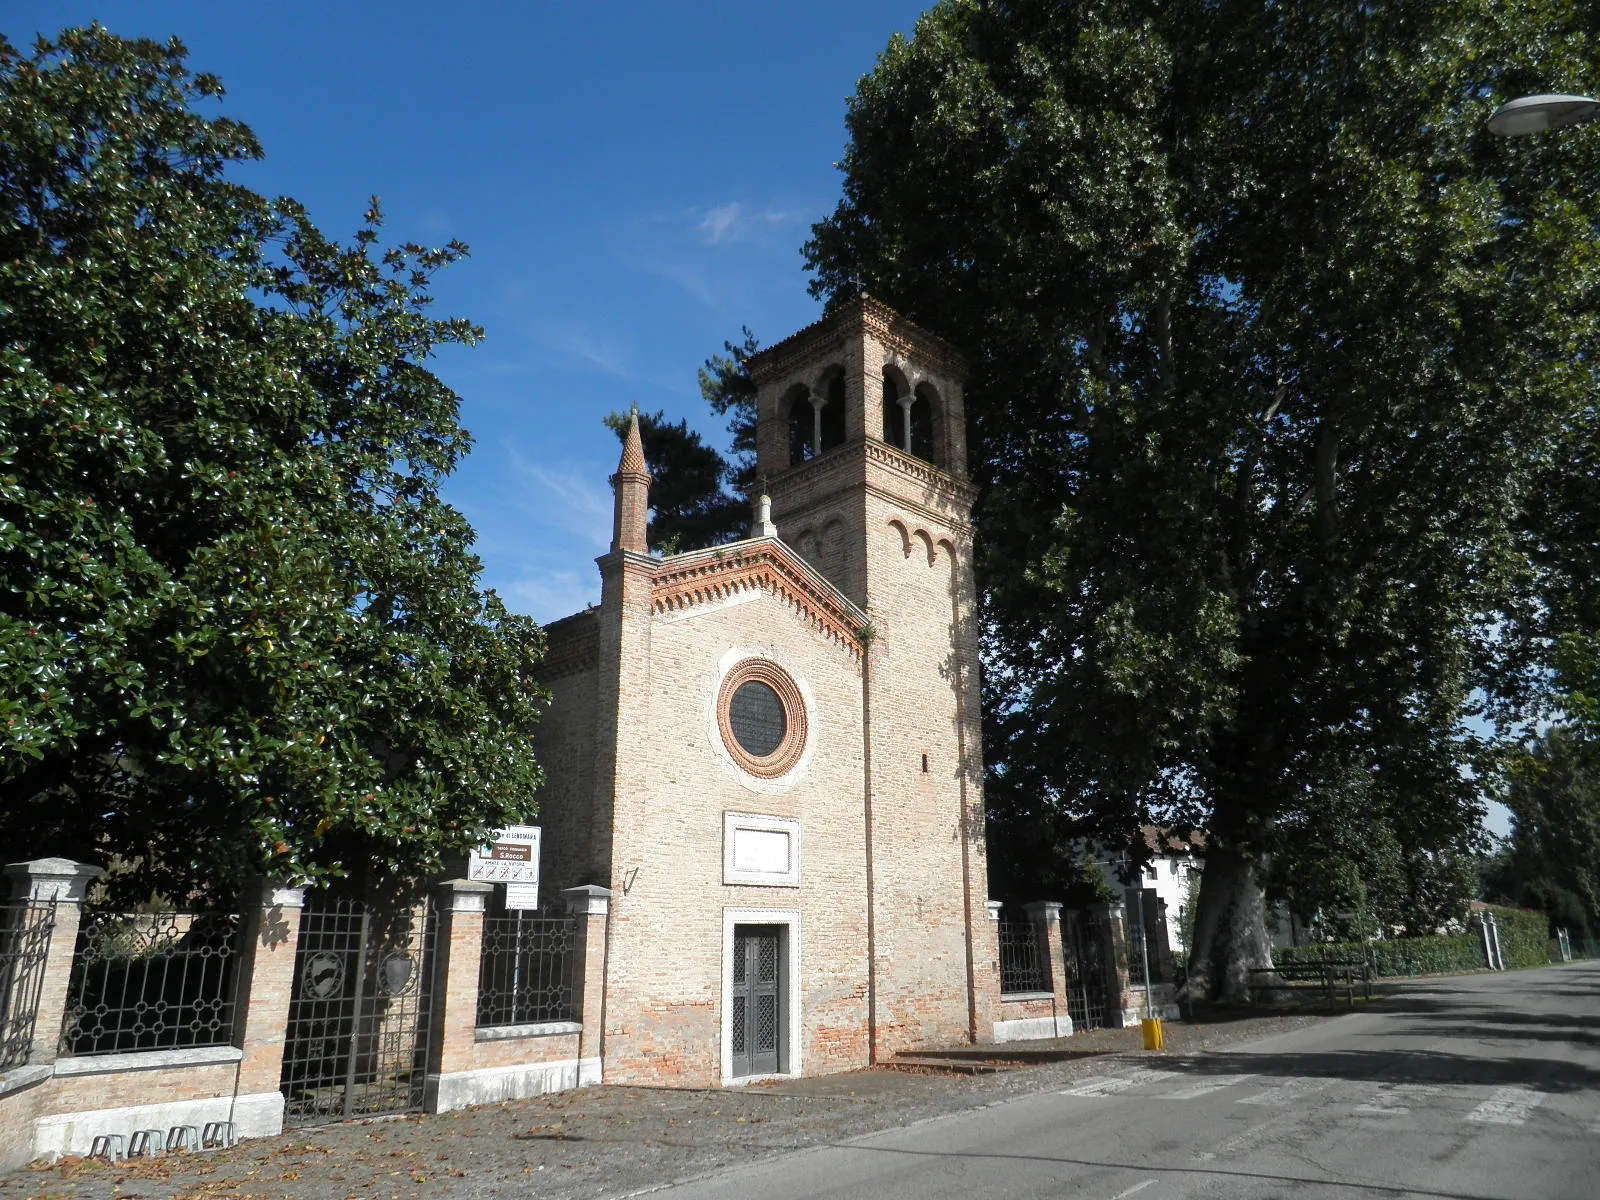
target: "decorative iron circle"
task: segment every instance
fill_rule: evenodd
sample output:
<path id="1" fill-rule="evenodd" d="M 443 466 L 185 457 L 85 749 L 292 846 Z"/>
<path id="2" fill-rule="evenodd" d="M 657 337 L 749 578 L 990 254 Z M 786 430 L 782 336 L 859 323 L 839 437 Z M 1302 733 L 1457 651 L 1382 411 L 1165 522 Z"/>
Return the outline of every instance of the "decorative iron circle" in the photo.
<path id="1" fill-rule="evenodd" d="M 302 972 L 302 994 L 314 999 L 323 1000 L 342 994 L 345 971 L 344 956 L 333 952 L 321 951 L 307 956 Z"/>
<path id="2" fill-rule="evenodd" d="M 392 996 L 405 994 L 415 986 L 417 977 L 414 958 L 408 951 L 396 950 L 385 955 L 380 962 L 377 976 L 378 988 L 383 994 Z"/>
<path id="3" fill-rule="evenodd" d="M 806 706 L 798 685 L 786 671 L 769 660 L 752 658 L 739 662 L 724 676 L 716 703 L 719 732 L 727 751 L 741 769 L 760 778 L 778 778 L 790 771 L 800 759 L 806 745 L 808 730 Z M 781 732 L 771 739 L 753 735 L 743 716 L 737 723 L 733 712 L 737 695 L 741 706 L 757 713 L 774 698 L 781 707 Z M 739 695 L 746 685 L 756 686 Z"/>

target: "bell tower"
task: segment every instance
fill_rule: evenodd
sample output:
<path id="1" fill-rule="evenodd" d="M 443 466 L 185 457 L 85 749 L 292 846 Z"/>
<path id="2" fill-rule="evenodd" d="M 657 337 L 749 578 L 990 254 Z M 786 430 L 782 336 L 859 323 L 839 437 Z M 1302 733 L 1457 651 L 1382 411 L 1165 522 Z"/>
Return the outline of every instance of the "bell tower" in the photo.
<path id="1" fill-rule="evenodd" d="M 778 536 L 865 611 L 872 622 L 863 675 L 865 810 L 874 1051 L 878 1057 L 940 1039 L 989 1037 L 997 991 L 995 933 L 987 912 L 975 590 L 971 564 L 973 488 L 967 479 L 963 391 L 967 363 L 957 349 L 865 295 L 748 360 L 758 391 L 757 456 Z"/>

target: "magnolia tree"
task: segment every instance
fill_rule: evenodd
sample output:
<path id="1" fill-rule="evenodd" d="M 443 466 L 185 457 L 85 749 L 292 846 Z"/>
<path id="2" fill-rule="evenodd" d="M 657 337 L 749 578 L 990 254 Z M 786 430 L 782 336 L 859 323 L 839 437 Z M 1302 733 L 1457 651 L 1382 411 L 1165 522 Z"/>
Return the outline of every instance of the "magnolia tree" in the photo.
<path id="1" fill-rule="evenodd" d="M 216 77 L 189 72 L 180 42 L 124 41 L 97 27 L 69 31 L 25 54 L 0 41 L 0 772 L 0 843 L 10 858 L 54 853 L 119 865 L 114 882 L 128 893 L 223 896 L 249 876 L 399 878 L 429 873 L 493 828 L 532 816 L 539 777 L 531 742 L 541 696 L 529 678 L 542 650 L 541 632 L 481 588 L 469 524 L 439 497 L 439 484 L 469 447 L 455 396 L 425 365 L 438 346 L 474 343 L 481 333 L 467 321 L 428 316 L 428 278 L 466 248 L 381 247 L 376 202 L 350 244 L 327 239 L 293 200 L 268 200 L 229 181 L 228 165 L 262 154 L 249 128 L 208 112 L 223 94 Z"/>

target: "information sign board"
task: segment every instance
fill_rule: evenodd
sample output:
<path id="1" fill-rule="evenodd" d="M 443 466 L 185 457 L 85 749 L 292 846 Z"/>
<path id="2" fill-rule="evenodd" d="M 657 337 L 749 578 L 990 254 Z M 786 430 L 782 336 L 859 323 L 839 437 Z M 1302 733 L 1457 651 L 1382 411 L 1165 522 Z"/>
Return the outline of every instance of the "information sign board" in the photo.
<path id="1" fill-rule="evenodd" d="M 506 907 L 512 909 L 537 908 L 541 831 L 539 826 L 512 826 L 494 832 L 486 844 L 471 852 L 468 865 L 468 879 L 481 882 L 502 883 L 507 885 Z"/>

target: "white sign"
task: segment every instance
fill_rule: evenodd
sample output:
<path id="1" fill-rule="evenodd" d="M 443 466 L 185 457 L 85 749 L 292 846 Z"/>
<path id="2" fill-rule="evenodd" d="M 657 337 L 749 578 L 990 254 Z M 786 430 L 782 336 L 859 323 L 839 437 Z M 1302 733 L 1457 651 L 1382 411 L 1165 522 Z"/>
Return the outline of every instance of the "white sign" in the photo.
<path id="1" fill-rule="evenodd" d="M 538 883 L 506 883 L 504 887 L 504 907 L 509 911 L 538 909 Z"/>
<path id="2" fill-rule="evenodd" d="M 493 833 L 489 842 L 469 854 L 468 879 L 481 882 L 508 884 L 507 908 L 536 908 L 540 853 L 540 826 L 513 826 Z"/>

